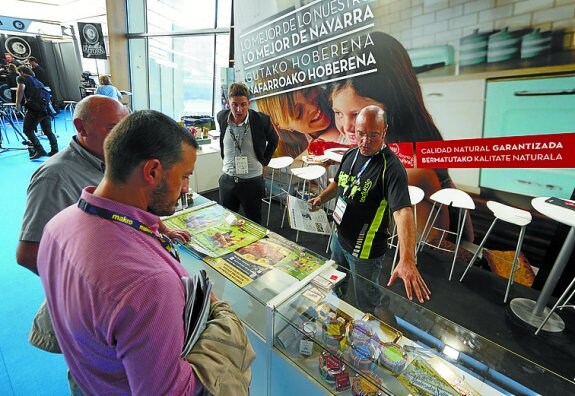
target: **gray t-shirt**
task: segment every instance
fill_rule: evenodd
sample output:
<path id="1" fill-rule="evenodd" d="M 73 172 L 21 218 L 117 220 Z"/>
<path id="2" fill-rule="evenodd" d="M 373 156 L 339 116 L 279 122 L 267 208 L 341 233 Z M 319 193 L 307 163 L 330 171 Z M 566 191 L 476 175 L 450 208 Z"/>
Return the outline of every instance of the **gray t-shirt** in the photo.
<path id="1" fill-rule="evenodd" d="M 32 176 L 27 192 L 27 200 L 20 235 L 20 240 L 34 242 L 39 242 L 44 228 L 48 221 L 63 209 L 77 202 L 84 187 L 98 185 L 103 177 L 104 167 L 101 160 L 87 151 L 77 141 L 74 136 L 69 146 L 48 160 L 37 169 Z"/>
<path id="2" fill-rule="evenodd" d="M 236 176 L 240 178 L 251 178 L 262 175 L 263 171 L 263 166 L 258 160 L 256 156 L 253 144 L 252 135 L 250 130 L 248 118 L 238 125 L 234 124 L 230 117 L 227 129 L 223 139 L 224 154 L 223 167 L 223 172 L 231 176 Z M 236 175 L 235 162 L 235 157 L 240 156 L 247 156 L 248 168 L 248 173 Z"/>

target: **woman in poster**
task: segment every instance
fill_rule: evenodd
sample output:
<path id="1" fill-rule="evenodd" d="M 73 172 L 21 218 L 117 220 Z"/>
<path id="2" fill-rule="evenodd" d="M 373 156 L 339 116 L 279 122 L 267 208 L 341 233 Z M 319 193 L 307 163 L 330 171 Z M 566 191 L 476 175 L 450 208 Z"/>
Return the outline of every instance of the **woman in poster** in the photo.
<path id="1" fill-rule="evenodd" d="M 299 89 L 279 94 L 256 100 L 258 110 L 269 115 L 279 135 L 279 143 L 276 152 L 276 156 L 290 156 L 294 158 L 306 153 L 310 142 L 321 137 L 323 141 L 349 144 L 344 134 L 336 128 L 332 110 L 324 90 L 317 86 Z M 283 74 L 287 76 L 300 71 L 289 67 Z M 299 85 L 307 85 L 311 82 L 307 81 Z"/>
<path id="2" fill-rule="evenodd" d="M 377 63 L 377 73 L 371 73 L 361 76 L 337 81 L 330 86 L 330 99 L 334 113 L 337 128 L 346 135 L 349 141 L 356 145 L 354 124 L 356 115 L 363 107 L 372 104 L 382 107 L 386 112 L 388 126 L 385 143 L 413 142 L 443 140 L 442 136 L 424 105 L 421 89 L 407 51 L 396 39 L 382 32 L 374 32 L 369 34 L 375 45 L 361 49 L 362 52 L 371 51 Z M 426 197 L 443 188 L 453 188 L 454 184 L 450 177 L 447 169 L 414 169 L 407 169 L 409 184 L 417 186 L 423 189 Z M 422 232 L 433 203 L 426 199 L 418 206 L 417 215 L 418 232 Z M 435 225 L 445 229 L 456 227 L 457 221 L 457 213 L 449 213 L 443 210 Z M 463 235 L 464 240 L 473 241 L 473 228 L 469 217 Z"/>

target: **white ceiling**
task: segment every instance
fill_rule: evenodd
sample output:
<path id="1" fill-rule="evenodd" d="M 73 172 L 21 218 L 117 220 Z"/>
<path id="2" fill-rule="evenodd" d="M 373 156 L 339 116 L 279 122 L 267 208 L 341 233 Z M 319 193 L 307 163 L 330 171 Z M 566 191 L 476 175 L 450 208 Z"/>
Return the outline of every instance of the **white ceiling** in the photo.
<path id="1" fill-rule="evenodd" d="M 106 5 L 106 0 L 0 0 L 0 15 L 11 17 L 16 17 L 35 20 L 56 22 L 64 24 L 68 24 L 80 21 L 89 21 L 105 23 Z"/>

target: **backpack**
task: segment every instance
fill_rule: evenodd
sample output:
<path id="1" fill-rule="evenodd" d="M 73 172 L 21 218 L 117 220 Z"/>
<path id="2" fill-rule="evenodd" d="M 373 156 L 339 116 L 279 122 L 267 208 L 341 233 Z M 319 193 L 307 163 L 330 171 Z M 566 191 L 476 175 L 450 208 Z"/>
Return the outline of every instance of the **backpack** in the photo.
<path id="1" fill-rule="evenodd" d="M 26 108 L 40 113 L 47 114 L 52 114 L 51 104 L 52 96 L 51 94 L 40 81 L 31 76 L 26 77 L 26 85 L 28 89 L 28 93 L 25 104 Z"/>

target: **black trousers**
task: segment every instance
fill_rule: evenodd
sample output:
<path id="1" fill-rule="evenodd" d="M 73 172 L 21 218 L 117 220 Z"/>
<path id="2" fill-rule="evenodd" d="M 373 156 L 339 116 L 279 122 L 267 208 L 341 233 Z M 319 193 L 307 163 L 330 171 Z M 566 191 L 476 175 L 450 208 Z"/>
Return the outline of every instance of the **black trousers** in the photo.
<path id="1" fill-rule="evenodd" d="M 263 176 L 260 176 L 248 179 L 242 179 L 224 174 L 219 178 L 219 199 L 222 206 L 237 213 L 241 207 L 244 211 L 245 217 L 261 225 L 261 218 L 262 200 L 265 188 Z"/>
<path id="2" fill-rule="evenodd" d="M 29 109 L 26 113 L 23 124 L 23 132 L 32 144 L 35 150 L 44 150 L 39 140 L 35 134 L 35 130 L 38 124 L 40 124 L 43 132 L 49 140 L 50 146 L 52 151 L 58 151 L 58 143 L 56 137 L 52 131 L 51 124 L 51 119 L 49 115 L 31 110 Z"/>

